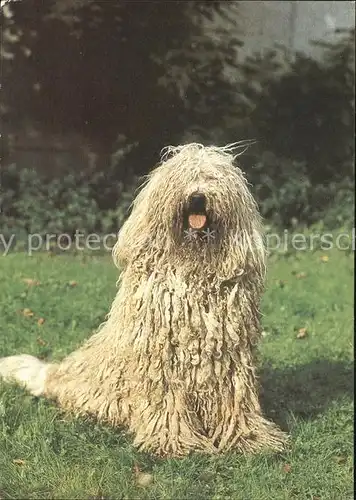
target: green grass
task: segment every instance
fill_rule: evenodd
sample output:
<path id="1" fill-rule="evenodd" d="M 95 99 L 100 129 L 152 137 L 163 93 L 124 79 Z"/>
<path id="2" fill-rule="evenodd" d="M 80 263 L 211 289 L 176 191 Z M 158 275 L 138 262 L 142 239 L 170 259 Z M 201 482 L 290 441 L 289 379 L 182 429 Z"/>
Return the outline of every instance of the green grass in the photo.
<path id="1" fill-rule="evenodd" d="M 263 454 L 255 456 L 242 456 L 234 453 L 217 457 L 193 455 L 183 459 L 157 459 L 136 451 L 128 434 L 102 425 L 64 415 L 52 404 L 40 398 L 31 397 L 21 389 L 0 383 L 0 498 L 30 498 L 195 499 L 280 500 L 300 499 L 348 500 L 353 497 L 353 264 L 353 255 L 334 250 L 326 252 L 301 252 L 286 256 L 270 257 L 268 284 L 263 303 L 263 326 L 265 331 L 260 350 L 260 375 L 262 387 L 262 400 L 265 413 L 291 433 L 290 449 L 282 454 Z M 29 257 L 23 254 L 16 253 L 0 258 L 0 355 L 27 353 L 49 359 L 62 357 L 78 346 L 103 320 L 114 295 L 117 272 L 108 257 L 68 256 L 40 254 Z M 151 474 L 153 481 L 147 486 L 139 486 L 137 468 Z M 23 282 L 24 277 L 39 280 L 41 285 L 31 286 Z M 33 311 L 34 317 L 25 317 L 20 313 L 25 307 Z M 299 328 L 308 328 L 305 338 L 297 339 Z M 39 317 L 46 319 L 43 325 L 36 324 Z M 325 254 L 330 259 L 325 263 L 319 258 Z M 70 286 L 69 281 L 77 281 L 77 286 Z M 299 278 L 297 273 L 306 273 L 305 277 Z"/>

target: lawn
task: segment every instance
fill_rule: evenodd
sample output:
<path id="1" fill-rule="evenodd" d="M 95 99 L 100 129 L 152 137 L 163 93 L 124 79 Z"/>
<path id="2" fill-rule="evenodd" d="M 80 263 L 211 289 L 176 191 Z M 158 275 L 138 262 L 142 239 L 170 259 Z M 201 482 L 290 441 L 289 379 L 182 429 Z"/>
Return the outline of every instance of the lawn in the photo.
<path id="1" fill-rule="evenodd" d="M 129 435 L 89 420 L 78 420 L 62 414 L 54 404 L 27 394 L 20 388 L 0 384 L 0 499 L 17 498 L 189 499 L 284 500 L 296 499 L 325 500 L 352 500 L 353 490 L 353 254 L 336 250 L 299 252 L 288 255 L 275 255 L 270 258 L 267 289 L 263 300 L 263 323 L 264 333 L 259 358 L 262 400 L 265 413 L 291 433 L 290 448 L 282 454 L 262 454 L 255 456 L 242 456 L 234 453 L 216 457 L 193 455 L 183 459 L 158 459 L 138 452 L 134 449 Z M 36 254 L 30 257 L 23 253 L 12 253 L 0 259 L 0 356 L 18 353 L 27 353 L 49 359 L 63 357 L 81 343 L 103 320 L 114 295 L 117 272 L 108 256 Z"/>

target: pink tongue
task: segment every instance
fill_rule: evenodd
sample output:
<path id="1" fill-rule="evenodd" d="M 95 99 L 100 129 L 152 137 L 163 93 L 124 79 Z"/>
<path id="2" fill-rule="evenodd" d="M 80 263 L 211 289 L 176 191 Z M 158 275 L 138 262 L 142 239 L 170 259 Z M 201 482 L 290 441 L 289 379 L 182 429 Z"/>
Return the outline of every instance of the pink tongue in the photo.
<path id="1" fill-rule="evenodd" d="M 199 229 L 203 228 L 206 222 L 206 215 L 191 214 L 188 218 L 189 226 L 193 229 Z"/>

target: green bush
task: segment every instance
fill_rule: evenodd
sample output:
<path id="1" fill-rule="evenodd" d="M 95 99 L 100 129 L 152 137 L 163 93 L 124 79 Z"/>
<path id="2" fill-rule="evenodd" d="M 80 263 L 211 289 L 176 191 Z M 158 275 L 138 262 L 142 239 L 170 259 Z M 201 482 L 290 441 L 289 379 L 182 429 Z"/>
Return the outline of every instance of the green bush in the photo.
<path id="1" fill-rule="evenodd" d="M 258 55 L 249 58 L 242 66 L 241 70 L 245 77 L 244 91 L 249 98 L 250 106 L 249 120 L 253 125 L 252 135 L 259 139 L 261 151 L 272 151 L 278 157 L 291 159 L 296 165 L 304 161 L 308 167 L 306 174 L 312 184 L 326 184 L 354 176 L 354 126 L 355 104 L 354 100 L 355 70 L 355 30 L 337 30 L 338 38 L 336 42 L 313 42 L 323 49 L 322 59 L 318 60 L 298 52 L 292 57 L 281 50 L 269 51 L 262 57 Z"/>
<path id="2" fill-rule="evenodd" d="M 324 57 L 319 61 L 298 53 L 293 57 L 281 48 L 247 58 L 240 66 L 239 97 L 240 114 L 232 105 L 230 114 L 226 113 L 226 126 L 219 125 L 209 133 L 220 143 L 232 141 L 247 134 L 258 139 L 259 149 L 254 158 L 251 154 L 241 157 L 241 165 L 246 171 L 265 220 L 280 227 L 315 224 L 320 221 L 328 228 L 353 225 L 354 188 L 354 30 L 339 30 L 337 43 L 316 42 L 324 51 Z M 150 166 L 152 145 L 132 143 L 121 137 L 111 162 L 104 171 L 67 175 L 60 179 L 43 179 L 33 170 L 25 169 L 20 171 L 14 164 L 2 169 L 1 207 L 0 220 L 2 233 L 74 233 L 77 229 L 86 232 L 117 232 L 127 215 L 139 181 L 133 172 L 141 172 Z M 187 123 L 187 137 L 192 134 L 191 123 Z"/>
<path id="3" fill-rule="evenodd" d="M 309 225 L 319 222 L 331 229 L 343 226 L 352 227 L 354 219 L 354 181 L 352 177 L 346 177 L 340 180 L 323 183 L 313 183 L 308 175 L 309 169 L 305 162 L 291 160 L 287 158 L 281 158 L 270 152 L 264 152 L 250 171 L 249 179 L 253 186 L 253 192 L 259 204 L 262 215 L 265 220 L 278 227 L 287 228 L 294 225 Z"/>
<path id="4" fill-rule="evenodd" d="M 103 233 L 117 232 L 128 215 L 131 203 L 136 193 L 137 179 L 128 187 L 118 183 L 112 188 L 116 193 L 116 203 L 109 207 L 100 205 L 100 200 L 105 190 L 106 183 L 110 184 L 110 179 L 104 181 L 100 175 L 93 175 L 89 180 L 81 176 L 68 175 L 61 179 L 47 180 L 43 179 L 33 170 L 18 170 L 12 165 L 5 169 L 2 181 L 2 196 L 0 200 L 2 208 L 0 215 L 1 232 L 6 238 L 15 233 L 19 239 L 29 233 L 37 233 L 41 235 L 66 233 L 73 235 L 77 230 L 87 234 L 92 232 Z M 268 222 L 278 227 L 288 227 L 293 224 L 308 225 L 321 221 L 327 227 L 353 226 L 354 187 L 352 179 L 346 178 L 341 181 L 324 184 L 313 185 L 307 175 L 308 170 L 305 163 L 278 158 L 274 154 L 266 152 L 261 157 L 248 177 L 264 218 Z"/>
<path id="5" fill-rule="evenodd" d="M 3 197 L 1 201 L 2 211 L 1 215 L 2 225 L 6 227 L 8 231 L 19 231 L 27 233 L 60 233 L 65 232 L 74 233 L 76 229 L 85 229 L 89 231 L 96 229 L 98 219 L 98 208 L 88 186 L 82 183 L 78 183 L 78 179 L 72 174 L 65 176 L 61 179 L 55 179 L 45 182 L 34 169 L 24 169 L 19 172 L 14 164 L 6 168 L 2 184 Z M 8 189 L 6 185 L 6 181 L 11 185 Z"/>
<path id="6" fill-rule="evenodd" d="M 41 235 L 67 233 L 73 235 L 77 230 L 87 233 L 96 232 L 100 233 L 117 232 L 126 217 L 134 195 L 134 187 L 124 190 L 124 184 L 115 183 L 116 205 L 111 208 L 100 206 L 100 202 L 105 196 L 105 185 L 101 174 L 94 174 L 88 179 L 83 175 L 77 175 L 69 174 L 60 179 L 44 179 L 35 170 L 29 169 L 18 170 L 15 164 L 3 169 L 0 199 L 1 208 L 0 217 L 1 232 L 6 237 L 14 233 L 20 237 L 30 233 L 36 233 Z"/>
<path id="7" fill-rule="evenodd" d="M 244 98 L 244 117 L 231 121 L 242 134 L 258 139 L 258 148 L 246 158 L 241 158 L 260 204 L 262 213 L 266 219 L 280 226 L 287 227 L 293 222 L 309 225 L 321 220 L 327 227 L 335 227 L 341 224 L 353 225 L 354 197 L 354 123 L 355 107 L 354 94 L 355 72 L 354 59 L 355 29 L 336 30 L 337 39 L 333 42 L 314 42 L 322 51 L 322 56 L 319 60 L 300 53 L 290 54 L 282 47 L 249 56 L 240 66 L 240 84 Z"/>

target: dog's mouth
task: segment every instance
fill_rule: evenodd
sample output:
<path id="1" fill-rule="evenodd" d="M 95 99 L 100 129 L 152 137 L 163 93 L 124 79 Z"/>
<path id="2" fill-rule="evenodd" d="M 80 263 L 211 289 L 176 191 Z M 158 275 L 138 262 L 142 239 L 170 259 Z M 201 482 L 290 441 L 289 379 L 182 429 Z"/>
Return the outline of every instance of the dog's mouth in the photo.
<path id="1" fill-rule="evenodd" d="M 213 215 L 208 206 L 206 197 L 203 193 L 195 192 L 191 194 L 186 202 L 184 209 L 184 240 L 188 243 L 195 243 L 212 244 L 216 237 L 216 225 L 213 220 Z"/>
<path id="2" fill-rule="evenodd" d="M 200 231 L 204 230 L 207 226 L 208 220 L 206 209 L 206 198 L 204 194 L 200 193 L 193 193 L 188 200 L 186 212 L 186 224 L 189 229 L 196 231 Z"/>

